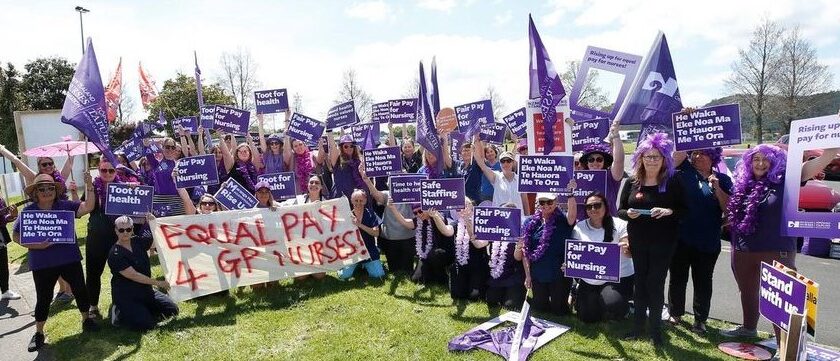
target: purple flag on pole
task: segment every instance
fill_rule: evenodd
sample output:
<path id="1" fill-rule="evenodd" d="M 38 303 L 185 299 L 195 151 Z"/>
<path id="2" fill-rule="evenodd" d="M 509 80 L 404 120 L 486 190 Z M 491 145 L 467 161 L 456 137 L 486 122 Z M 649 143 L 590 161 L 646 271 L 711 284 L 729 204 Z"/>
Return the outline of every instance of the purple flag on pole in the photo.
<path id="1" fill-rule="evenodd" d="M 70 83 L 61 114 L 61 121 L 74 127 L 87 137 L 89 141 L 96 146 L 107 160 L 113 164 L 118 164 L 110 146 L 109 123 L 107 119 L 107 112 L 104 89 L 101 78 L 98 65 L 91 38 L 87 38 L 87 50 L 77 67 L 73 78 Z"/>
<path id="2" fill-rule="evenodd" d="M 439 175 L 442 171 L 443 166 L 442 149 L 442 143 L 434 123 L 434 118 L 432 115 L 428 100 L 426 84 L 423 63 L 419 63 L 419 88 L 417 110 L 417 118 L 416 141 L 426 149 L 434 154 L 437 160 L 435 166 Z"/>
<path id="3" fill-rule="evenodd" d="M 378 140 L 379 136 L 379 131 L 378 127 L 371 127 L 367 132 L 365 137 L 363 146 L 363 150 L 374 149 L 377 147 Z"/>
<path id="4" fill-rule="evenodd" d="M 440 103 L 439 89 L 438 87 L 437 76 L 436 57 L 433 56 L 431 68 L 431 86 L 430 99 L 432 111 L 432 116 L 437 118 L 437 115 L 440 111 L 441 108 Z"/>
<path id="5" fill-rule="evenodd" d="M 652 46 L 642 64 L 639 72 L 622 107 L 616 116 L 622 124 L 657 124 L 671 128 L 671 115 L 683 109 L 674 68 L 669 49 L 664 33 L 659 32 Z"/>
<path id="6" fill-rule="evenodd" d="M 544 154 L 549 154 L 554 148 L 554 127 L 556 120 L 556 108 L 566 94 L 560 79 L 544 45 L 535 27 L 533 20 L 529 13 L 530 68 L 529 66 L 530 99 L 539 98 L 543 122 L 545 138 L 544 143 Z"/>
<path id="7" fill-rule="evenodd" d="M 197 95 L 198 107 L 200 108 L 204 105 L 203 96 L 203 91 L 201 81 L 201 71 L 197 62 L 197 54 L 194 50 L 195 70 L 196 91 Z"/>

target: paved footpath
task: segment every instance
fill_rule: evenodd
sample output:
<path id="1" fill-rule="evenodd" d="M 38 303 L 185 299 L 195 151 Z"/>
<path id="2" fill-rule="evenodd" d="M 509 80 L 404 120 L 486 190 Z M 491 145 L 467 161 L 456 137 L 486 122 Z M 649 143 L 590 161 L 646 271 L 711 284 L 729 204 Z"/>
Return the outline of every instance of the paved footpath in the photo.
<path id="1" fill-rule="evenodd" d="M 15 300 L 0 300 L 0 359 L 12 361 L 25 360 L 54 360 L 48 344 L 37 352 L 31 353 L 27 351 L 27 346 L 35 330 L 34 308 L 36 299 L 34 286 L 31 271 L 20 272 L 18 265 L 10 264 L 10 288 L 22 295 L 21 299 Z"/>

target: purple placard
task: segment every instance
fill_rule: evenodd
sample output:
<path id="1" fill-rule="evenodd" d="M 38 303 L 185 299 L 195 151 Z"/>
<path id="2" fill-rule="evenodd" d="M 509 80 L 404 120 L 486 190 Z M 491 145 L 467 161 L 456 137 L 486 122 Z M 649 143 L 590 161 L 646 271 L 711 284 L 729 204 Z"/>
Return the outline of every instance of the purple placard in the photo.
<path id="1" fill-rule="evenodd" d="M 289 109 L 288 102 L 287 89 L 275 89 L 271 90 L 254 91 L 255 100 L 256 114 L 263 114 L 280 113 Z"/>
<path id="2" fill-rule="evenodd" d="M 524 138 L 527 137 L 527 130 L 526 115 L 525 108 L 523 107 L 503 117 L 504 122 L 506 123 L 513 134 L 520 138 Z"/>
<path id="3" fill-rule="evenodd" d="M 353 125 L 349 129 L 349 133 L 357 144 L 364 144 L 367 135 L 369 130 L 374 129 L 374 134 L 378 135 L 380 132 L 380 123 L 369 122 L 367 123 L 362 123 Z"/>
<path id="4" fill-rule="evenodd" d="M 795 313 L 802 314 L 806 314 L 806 298 L 807 286 L 796 278 L 784 272 L 773 267 L 769 264 L 762 261 L 760 271 L 760 291 L 759 306 L 760 314 L 779 327 L 787 331 L 790 314 Z"/>
<path id="5" fill-rule="evenodd" d="M 151 141 L 148 147 L 143 147 L 143 155 L 153 155 L 157 153 L 161 153 L 162 151 L 160 144 L 155 141 Z"/>
<path id="6" fill-rule="evenodd" d="M 521 210 L 514 208 L 482 207 L 474 207 L 474 231 L 476 239 L 488 241 L 497 241 L 514 242 L 518 240 L 520 236 L 521 226 Z"/>
<path id="7" fill-rule="evenodd" d="M 378 103 L 372 105 L 371 122 L 378 122 L 380 123 L 385 122 L 389 122 L 390 118 L 390 102 L 386 102 Z"/>
<path id="8" fill-rule="evenodd" d="M 402 173 L 402 164 L 401 149 L 397 146 L 364 150 L 363 151 L 364 160 L 366 175 L 369 177 L 379 177 Z"/>
<path id="9" fill-rule="evenodd" d="M 469 139 L 480 130 L 484 126 L 495 122 L 491 100 L 483 100 L 454 107 L 458 124 L 458 131 L 466 135 Z"/>
<path id="10" fill-rule="evenodd" d="M 46 210 L 28 210 L 20 212 L 20 244 L 26 244 L 39 243 L 46 240 L 51 243 L 64 244 L 76 244 L 75 231 L 75 217 L 76 213 L 72 211 Z"/>
<path id="11" fill-rule="evenodd" d="M 215 110 L 214 123 L 213 129 L 239 135 L 247 135 L 250 119 L 250 112 L 248 111 L 226 106 L 217 105 Z"/>
<path id="12" fill-rule="evenodd" d="M 410 99 L 398 99 L 389 101 L 389 122 L 393 124 L 399 124 L 412 123 L 416 122 L 417 110 L 417 98 L 412 98 Z"/>
<path id="13" fill-rule="evenodd" d="M 326 129 L 329 131 L 338 128 L 358 123 L 353 100 L 339 104 L 329 109 L 326 119 Z"/>
<path id="14" fill-rule="evenodd" d="M 173 119 L 172 122 L 173 128 L 177 130 L 179 127 L 185 130 L 190 134 L 196 134 L 198 128 L 199 122 L 197 117 L 191 117 L 182 117 Z"/>
<path id="15" fill-rule="evenodd" d="M 792 121 L 790 132 L 785 173 L 785 190 L 783 198 L 783 216 L 779 231 L 786 236 L 801 237 L 837 238 L 840 233 L 840 211 L 831 212 L 831 208 L 839 209 L 840 191 L 829 187 L 837 182 L 809 180 L 803 188 L 800 184 L 802 168 L 805 151 L 814 150 L 821 151 L 837 147 L 840 142 L 840 117 L 835 115 Z M 813 192 L 819 192 L 822 202 L 826 208 L 822 211 L 805 212 L 799 211 L 801 198 L 806 188 Z M 836 155 L 830 166 L 838 163 L 840 155 Z"/>
<path id="16" fill-rule="evenodd" d="M 299 140 L 307 144 L 311 148 L 317 146 L 318 140 L 324 133 L 325 129 L 324 123 L 314 119 L 298 113 L 293 113 L 290 119 L 290 123 L 287 133 L 291 138 Z"/>
<path id="17" fill-rule="evenodd" d="M 127 184 L 118 184 L 113 182 L 108 184 L 105 203 L 105 214 L 110 215 L 144 216 L 152 210 L 152 203 L 154 192 L 154 187 L 150 186 L 135 186 Z"/>
<path id="18" fill-rule="evenodd" d="M 576 182 L 576 187 L 573 193 L 574 197 L 578 200 L 578 211 L 582 210 L 584 206 L 582 202 L 584 198 L 591 193 L 596 191 L 606 195 L 606 184 L 608 173 L 606 170 L 586 170 L 584 171 L 573 171 L 573 177 Z M 559 192 L 561 201 L 564 202 L 569 195 L 569 192 L 565 189 Z M 578 213 L 582 215 L 586 213 Z"/>
<path id="19" fill-rule="evenodd" d="M 574 156 L 535 155 L 519 156 L 519 184 L 518 188 L 519 192 L 533 193 L 540 192 L 545 192 L 558 193 L 566 188 L 572 176 L 574 165 Z"/>
<path id="20" fill-rule="evenodd" d="M 216 164 L 215 155 L 208 155 L 196 156 L 179 159 L 176 164 L 177 172 L 175 179 L 176 188 L 188 188 L 206 185 L 213 185 L 219 183 L 218 169 Z"/>
<path id="21" fill-rule="evenodd" d="M 464 134 L 460 133 L 457 130 L 449 133 L 450 145 L 450 155 L 454 161 L 463 161 L 461 154 L 461 149 L 462 145 L 466 142 L 466 138 Z"/>
<path id="22" fill-rule="evenodd" d="M 224 182 L 218 191 L 214 194 L 214 198 L 223 206 L 228 210 L 248 209 L 253 208 L 257 205 L 258 201 L 249 191 L 233 179 L 231 178 Z"/>
<path id="23" fill-rule="evenodd" d="M 200 125 L 205 129 L 209 130 L 210 129 L 214 129 L 215 117 L 215 111 L 216 105 L 205 105 L 200 108 L 200 112 L 199 121 Z"/>
<path id="24" fill-rule="evenodd" d="M 840 351 L 833 350 L 813 343 L 808 343 L 806 347 L 807 361 L 840 361 Z"/>
<path id="25" fill-rule="evenodd" d="M 115 150 L 115 153 L 123 153 L 128 160 L 129 161 L 134 161 L 140 159 L 143 155 L 143 142 L 141 138 L 131 138 L 125 142 Z"/>
<path id="26" fill-rule="evenodd" d="M 484 142 L 499 145 L 503 144 L 505 135 L 507 128 L 504 124 L 498 123 L 494 123 L 490 124 L 487 124 L 481 127 L 480 132 L 480 139 Z"/>
<path id="27" fill-rule="evenodd" d="M 569 103 L 572 118 L 579 121 L 600 118 L 614 119 L 619 109 L 623 103 L 639 69 L 642 57 L 612 50 L 589 46 L 586 51 L 577 73 L 575 82 L 569 97 Z M 601 77 L 611 73 L 623 76 L 621 86 L 614 99 L 607 99 L 607 103 L 613 103 L 611 110 L 607 112 L 596 109 L 591 109 L 581 103 L 581 95 L 587 86 L 593 86 L 587 77 L 594 71 Z M 608 85 L 611 79 L 603 79 Z M 594 86 L 600 86 L 597 82 Z M 600 72 L 605 71 L 610 73 Z"/>
<path id="28" fill-rule="evenodd" d="M 451 178 L 449 179 L 426 179 L 420 181 L 421 201 L 421 206 L 424 211 L 433 208 L 437 210 L 464 209 L 465 205 L 465 180 L 462 178 Z"/>
<path id="29" fill-rule="evenodd" d="M 567 278 L 578 278 L 610 282 L 620 282 L 620 267 L 621 247 L 616 243 L 582 241 L 567 239 L 566 242 L 565 269 L 564 273 Z"/>
<path id="30" fill-rule="evenodd" d="M 603 118 L 588 121 L 576 122 L 572 127 L 572 150 L 575 152 L 584 150 L 587 146 L 599 144 L 603 143 L 609 132 L 610 123 L 609 119 Z"/>
<path id="31" fill-rule="evenodd" d="M 407 175 L 393 176 L 389 177 L 389 189 L 391 198 L 394 204 L 405 203 L 420 203 L 421 199 L 420 184 L 421 180 L 424 180 L 428 177 L 425 175 L 413 174 L 411 175 Z"/>
<path id="32" fill-rule="evenodd" d="M 672 114 L 672 122 L 675 138 L 675 150 L 680 151 L 685 151 L 740 144 L 742 140 L 741 133 L 740 113 L 738 104 L 728 104 L 698 109 L 689 114 L 679 113 Z"/>
<path id="33" fill-rule="evenodd" d="M 268 183 L 274 199 L 278 201 L 295 198 L 296 194 L 296 188 L 294 172 L 283 172 L 281 173 L 276 173 L 260 175 L 258 177 L 258 181 L 265 181 Z"/>

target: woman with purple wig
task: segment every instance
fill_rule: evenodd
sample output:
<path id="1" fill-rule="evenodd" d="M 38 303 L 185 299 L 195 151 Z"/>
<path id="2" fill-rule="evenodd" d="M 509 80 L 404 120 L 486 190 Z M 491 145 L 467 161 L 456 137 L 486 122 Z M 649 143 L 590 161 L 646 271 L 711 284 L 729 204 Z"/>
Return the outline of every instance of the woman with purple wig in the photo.
<path id="1" fill-rule="evenodd" d="M 761 144 L 747 152 L 738 163 L 735 171 L 733 192 L 727 205 L 728 217 L 731 227 L 732 259 L 732 268 L 740 293 L 743 316 L 743 325 L 720 332 L 726 337 L 755 337 L 759 315 L 760 263 L 777 261 L 795 270 L 796 238 L 781 235 L 778 226 L 781 222 L 784 191 L 786 160 L 786 151 L 774 145 Z M 816 175 L 838 155 L 840 148 L 825 149 L 821 156 L 803 163 L 800 180 L 802 184 Z M 779 328 L 775 327 L 777 341 Z"/>
<path id="2" fill-rule="evenodd" d="M 649 325 L 649 335 L 655 347 L 660 348 L 663 342 L 661 331 L 661 313 L 664 302 L 664 288 L 666 275 L 677 243 L 678 227 L 678 218 L 683 206 L 682 186 L 678 177 L 673 177 L 674 170 L 672 154 L 674 145 L 665 133 L 656 132 L 648 135 L 638 146 L 632 158 L 634 174 L 621 192 L 618 216 L 628 222 L 627 232 L 629 237 L 629 245 L 635 270 L 634 293 L 634 328 L 624 339 L 629 340 L 639 339 L 643 335 L 646 319 Z"/>

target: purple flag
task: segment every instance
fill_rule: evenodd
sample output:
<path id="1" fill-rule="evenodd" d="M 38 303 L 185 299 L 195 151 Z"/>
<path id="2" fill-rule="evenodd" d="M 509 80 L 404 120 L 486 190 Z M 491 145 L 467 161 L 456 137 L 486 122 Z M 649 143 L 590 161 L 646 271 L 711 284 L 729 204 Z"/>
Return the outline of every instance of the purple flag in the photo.
<path id="1" fill-rule="evenodd" d="M 530 67 L 529 68 L 529 78 L 530 86 L 529 99 L 539 98 L 543 122 L 545 138 L 544 143 L 544 154 L 549 154 L 554 148 L 554 127 L 556 120 L 556 108 L 566 94 L 559 76 L 556 71 L 554 66 L 529 14 Z"/>
<path id="2" fill-rule="evenodd" d="M 378 127 L 370 127 L 366 133 L 363 146 L 363 150 L 374 149 L 377 147 L 378 140 L 379 136 L 379 131 Z"/>
<path id="3" fill-rule="evenodd" d="M 671 128 L 671 114 L 681 111 L 682 105 L 675 72 L 668 45 L 664 33 L 659 32 L 652 46 L 640 67 L 639 72 L 622 107 L 616 116 L 622 124 L 657 124 Z"/>
<path id="4" fill-rule="evenodd" d="M 426 84 L 423 63 L 419 63 L 419 88 L 417 110 L 417 119 L 416 138 L 417 142 L 427 150 L 433 153 L 437 160 L 435 165 L 438 174 L 442 172 L 443 167 L 442 148 L 442 143 L 434 123 L 434 118 L 432 115 L 428 100 Z"/>
<path id="5" fill-rule="evenodd" d="M 203 91 L 201 81 L 201 71 L 197 62 L 197 54 L 194 50 L 195 69 L 195 73 L 196 91 L 197 95 L 198 107 L 201 108 L 204 104 L 203 95 Z"/>
<path id="6" fill-rule="evenodd" d="M 61 121 L 76 128 L 96 146 L 107 160 L 113 164 L 118 164 L 110 146 L 109 123 L 107 119 L 107 111 L 104 90 L 91 38 L 87 39 L 87 50 L 77 67 L 73 78 L 70 83 L 61 114 Z"/>
<path id="7" fill-rule="evenodd" d="M 440 111 L 441 108 L 440 103 L 439 89 L 438 87 L 437 76 L 436 57 L 433 56 L 431 68 L 431 84 L 430 99 L 432 110 L 432 116 L 437 118 L 437 115 Z"/>

